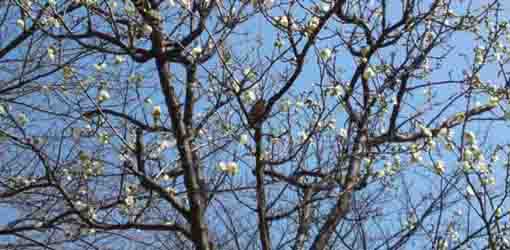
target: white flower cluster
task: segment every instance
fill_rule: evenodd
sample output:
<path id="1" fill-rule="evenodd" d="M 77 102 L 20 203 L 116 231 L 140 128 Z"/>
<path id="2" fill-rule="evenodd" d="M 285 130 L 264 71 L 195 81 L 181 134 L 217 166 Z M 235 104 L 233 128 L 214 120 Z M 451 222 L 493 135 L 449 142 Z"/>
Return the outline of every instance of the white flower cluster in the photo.
<path id="1" fill-rule="evenodd" d="M 176 141 L 174 139 L 168 138 L 162 138 L 156 143 L 156 147 L 152 153 L 151 151 L 151 158 L 157 159 L 155 158 L 161 158 L 164 151 L 170 148 L 172 148 L 176 145 Z"/>
<path id="2" fill-rule="evenodd" d="M 453 223 L 452 223 L 448 225 L 447 232 L 448 237 L 453 241 L 456 242 L 460 240 L 460 236 L 458 232 L 455 229 L 455 227 Z"/>
<path id="3" fill-rule="evenodd" d="M 327 48 L 322 50 L 321 50 L 319 54 L 320 58 L 325 61 L 330 61 L 328 60 L 332 57 L 333 51 L 333 50 L 329 48 Z"/>
<path id="4" fill-rule="evenodd" d="M 474 49 L 475 55 L 475 63 L 476 65 L 480 65 L 484 64 L 484 60 L 485 48 L 481 46 L 479 46 Z"/>
<path id="5" fill-rule="evenodd" d="M 423 159 L 421 155 L 421 151 L 418 144 L 413 144 L 410 146 L 411 158 L 411 162 L 414 163 L 418 163 L 422 162 Z"/>
<path id="6" fill-rule="evenodd" d="M 255 70 L 251 68 L 246 68 L 243 71 L 244 78 L 245 76 L 249 81 L 253 81 L 252 82 L 257 80 L 257 74 Z"/>
<path id="7" fill-rule="evenodd" d="M 8 108 L 7 107 L 5 104 L 0 104 L 0 115 L 6 115 L 7 113 Z"/>
<path id="8" fill-rule="evenodd" d="M 102 162 L 93 159 L 84 152 L 83 151 L 79 153 L 79 157 L 82 169 L 82 173 L 85 179 L 86 179 L 91 176 L 97 176 L 102 175 L 104 170 L 104 166 Z"/>
<path id="9" fill-rule="evenodd" d="M 434 164 L 434 169 L 436 173 L 436 174 L 440 175 L 443 175 L 444 174 L 446 170 L 444 162 L 441 160 L 437 160 Z"/>
<path id="10" fill-rule="evenodd" d="M 110 99 L 111 97 L 109 93 L 106 89 L 101 89 L 98 93 L 97 98 L 96 98 L 99 104 L 100 103 L 104 102 Z"/>
<path id="11" fill-rule="evenodd" d="M 92 6 L 96 4 L 97 2 L 97 0 L 74 0 L 74 3 L 77 4 L 81 4 L 87 6 Z"/>
<path id="12" fill-rule="evenodd" d="M 93 65 L 96 71 L 101 72 L 105 70 L 106 69 L 108 65 L 104 62 L 102 63 L 98 63 Z"/>
<path id="13" fill-rule="evenodd" d="M 22 30 L 26 29 L 25 28 L 25 23 L 23 19 L 19 19 L 16 21 L 16 25 Z"/>
<path id="14" fill-rule="evenodd" d="M 376 76 L 376 72 L 372 66 L 370 65 L 368 65 L 365 70 L 362 76 L 363 79 L 366 80 L 370 80 L 372 78 Z"/>
<path id="15" fill-rule="evenodd" d="M 17 120 L 18 124 L 22 127 L 26 126 L 28 124 L 29 120 L 28 116 L 24 113 L 19 113 L 16 120 Z"/>
<path id="16" fill-rule="evenodd" d="M 12 177 L 8 180 L 10 180 L 11 186 L 16 187 L 24 187 L 29 186 L 35 183 L 36 181 L 36 179 L 34 178 L 22 176 L 14 176 L 16 177 Z"/>
<path id="17" fill-rule="evenodd" d="M 276 24 L 285 30 L 291 29 L 289 30 L 293 31 L 296 31 L 300 29 L 296 22 L 291 18 L 288 18 L 290 17 L 283 15 L 285 16 L 280 16 L 274 17 Z"/>
<path id="18" fill-rule="evenodd" d="M 418 221 L 418 219 L 415 213 L 410 213 L 412 214 L 408 215 L 407 219 L 404 223 L 403 227 L 409 230 L 412 230 L 416 228 Z"/>
<path id="19" fill-rule="evenodd" d="M 324 122 L 322 121 L 318 121 L 317 123 L 317 127 L 316 131 L 325 130 L 334 130 L 336 129 L 336 125 L 337 123 L 336 119 L 332 118 L 333 119 L 325 120 Z M 342 129 L 340 129 L 339 134 L 339 136 L 342 136 Z"/>
<path id="20" fill-rule="evenodd" d="M 435 249 L 440 250 L 447 250 L 448 248 L 448 241 L 445 239 L 439 239 L 437 242 L 437 248 Z"/>
<path id="21" fill-rule="evenodd" d="M 250 139 L 248 134 L 242 134 L 239 138 L 239 144 L 242 145 L 247 145 L 249 143 Z"/>
<path id="22" fill-rule="evenodd" d="M 243 92 L 242 97 L 243 101 L 247 103 L 252 103 L 256 101 L 257 100 L 257 96 L 253 90 L 247 90 Z"/>
<path id="23" fill-rule="evenodd" d="M 86 210 L 84 209 L 88 208 L 88 205 L 85 203 L 79 200 L 78 200 L 74 202 L 74 208 L 75 206 L 76 210 L 81 211 Z"/>
<path id="24" fill-rule="evenodd" d="M 376 172 L 376 176 L 379 178 L 382 178 L 388 176 L 392 176 L 398 173 L 401 169 L 401 160 L 399 155 L 395 155 L 391 161 L 390 160 L 385 162 L 382 169 Z"/>
<path id="25" fill-rule="evenodd" d="M 345 92 L 342 85 L 338 84 L 336 85 L 327 87 L 326 90 L 326 94 L 329 96 L 335 97 L 339 97 L 343 96 Z"/>
<path id="26" fill-rule="evenodd" d="M 99 143 L 105 145 L 110 143 L 110 136 L 107 132 L 103 131 L 101 132 L 99 132 L 97 136 L 98 138 Z"/>
<path id="27" fill-rule="evenodd" d="M 128 81 L 129 83 L 133 83 L 137 85 L 141 83 L 144 79 L 143 75 L 137 74 L 138 73 L 134 73 L 132 74 L 128 77 Z"/>
<path id="28" fill-rule="evenodd" d="M 318 27 L 320 23 L 320 18 L 316 16 L 312 16 L 314 17 L 311 17 L 306 26 L 304 30 L 305 34 L 305 35 L 310 36 Z"/>
<path id="29" fill-rule="evenodd" d="M 235 162 L 231 161 L 227 162 L 220 161 L 217 167 L 217 169 L 220 171 L 228 174 L 234 176 L 232 175 L 237 175 L 239 172 L 239 165 Z"/>
<path id="30" fill-rule="evenodd" d="M 172 195 L 172 197 L 177 195 L 177 192 L 174 188 L 170 187 L 166 187 L 165 190 L 171 197 Z"/>
<path id="31" fill-rule="evenodd" d="M 153 119 L 155 123 L 158 123 L 161 119 L 161 107 L 159 106 L 154 106 L 151 114 L 152 114 Z M 146 99 L 146 103 L 153 102 L 150 99 Z"/>
<path id="32" fill-rule="evenodd" d="M 131 210 L 135 207 L 136 203 L 135 194 L 137 190 L 137 188 L 135 185 L 131 184 L 127 184 L 124 189 L 125 195 L 126 195 L 120 207 L 121 210 L 120 211 L 125 215 L 129 215 Z"/>

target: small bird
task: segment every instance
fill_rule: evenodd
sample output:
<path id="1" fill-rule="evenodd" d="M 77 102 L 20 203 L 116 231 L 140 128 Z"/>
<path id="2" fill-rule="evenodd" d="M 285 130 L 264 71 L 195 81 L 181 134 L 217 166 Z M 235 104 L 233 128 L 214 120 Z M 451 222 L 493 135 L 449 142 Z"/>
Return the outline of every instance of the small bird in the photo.
<path id="1" fill-rule="evenodd" d="M 253 105 L 248 115 L 248 123 L 251 128 L 255 128 L 260 125 L 260 122 L 263 121 L 264 115 L 265 115 L 266 103 L 263 99 L 260 99 Z"/>

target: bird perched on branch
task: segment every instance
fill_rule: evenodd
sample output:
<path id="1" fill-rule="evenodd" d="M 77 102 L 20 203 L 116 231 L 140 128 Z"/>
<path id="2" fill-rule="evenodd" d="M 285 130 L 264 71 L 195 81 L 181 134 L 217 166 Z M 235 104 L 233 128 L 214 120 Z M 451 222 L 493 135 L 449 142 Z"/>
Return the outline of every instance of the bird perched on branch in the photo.
<path id="1" fill-rule="evenodd" d="M 251 128 L 257 128 L 263 120 L 264 118 L 266 106 L 266 102 L 262 99 L 260 99 L 253 105 L 248 115 L 248 123 Z"/>

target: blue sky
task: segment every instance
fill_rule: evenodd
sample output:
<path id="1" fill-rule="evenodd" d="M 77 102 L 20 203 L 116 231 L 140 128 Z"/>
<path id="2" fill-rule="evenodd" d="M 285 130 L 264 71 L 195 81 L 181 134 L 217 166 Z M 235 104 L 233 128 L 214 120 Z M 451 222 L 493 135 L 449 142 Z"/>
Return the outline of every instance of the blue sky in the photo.
<path id="1" fill-rule="evenodd" d="M 430 78 L 432 80 L 444 80 L 451 73 L 454 78 L 460 78 L 462 74 L 461 70 L 467 67 L 470 62 L 466 62 L 460 54 L 464 53 L 471 55 L 474 47 L 480 44 L 473 42 L 472 37 L 464 34 L 460 34 L 450 38 L 451 44 L 456 47 L 448 53 L 450 54 L 443 63 L 445 69 L 436 71 Z M 264 21 L 257 19 L 252 22 L 248 22 L 241 30 L 251 32 L 257 32 L 253 34 L 263 39 L 263 45 L 260 49 L 260 54 L 265 55 L 270 54 L 273 49 L 273 43 L 276 36 L 275 30 L 266 26 Z M 317 51 L 313 51 L 307 59 L 307 65 L 306 69 L 300 77 L 293 91 L 298 92 L 312 87 L 312 84 L 317 82 L 318 74 L 319 70 L 316 66 L 316 58 L 311 55 Z M 414 174 L 412 170 L 407 180 L 416 186 L 416 192 L 422 192 L 432 190 L 437 187 L 438 179 L 433 175 L 427 174 L 422 176 L 421 172 Z M 492 126 L 486 142 L 495 143 L 507 143 L 508 139 L 500 135 L 505 135 L 507 130 L 506 124 L 499 122 Z M 341 65 L 345 70 L 346 80 L 352 72 L 353 61 L 343 53 L 339 51 L 335 58 L 337 65 Z M 495 67 L 487 67 L 481 74 L 482 80 L 491 80 L 498 84 L 501 79 L 497 79 Z M 0 224 L 11 221 L 14 216 L 12 208 L 0 208 L 0 212 L 5 215 L 0 217 Z M 454 87 L 446 87 L 434 92 L 438 98 L 460 90 Z M 246 48 L 244 44 L 233 44 L 237 47 L 233 50 L 240 53 L 255 51 L 253 48 Z M 487 124 L 475 123 L 471 123 L 467 128 L 474 131 L 487 128 Z M 446 156 L 445 160 L 448 166 L 452 168 L 457 164 L 453 156 Z M 152 65 L 146 68 L 140 68 L 136 67 L 131 70 L 138 72 L 143 71 L 150 73 L 153 67 Z M 345 116 L 341 114 L 336 118 L 339 125 L 343 123 Z M 161 96 L 155 95 L 153 99 L 155 103 L 162 102 Z M 320 48 L 324 48 L 330 45 L 327 41 L 317 45 Z M 423 99 L 418 96 L 410 101 L 420 103 Z M 453 113 L 460 111 L 456 108 L 449 111 Z M 146 97 L 151 95 L 148 91 L 143 93 Z M 479 101 L 485 104 L 486 100 L 483 97 Z M 265 64 L 255 67 L 260 70 Z M 175 72 L 182 72 L 174 66 Z M 461 101 L 457 107 L 463 106 Z M 254 39 L 251 35 L 247 40 Z M 151 79 L 156 79 L 155 73 Z M 250 172 L 246 168 L 246 175 Z M 275 69 L 281 69 L 280 65 Z M 272 88 L 270 92 L 275 91 Z M 170 152 L 169 157 L 173 155 Z"/>

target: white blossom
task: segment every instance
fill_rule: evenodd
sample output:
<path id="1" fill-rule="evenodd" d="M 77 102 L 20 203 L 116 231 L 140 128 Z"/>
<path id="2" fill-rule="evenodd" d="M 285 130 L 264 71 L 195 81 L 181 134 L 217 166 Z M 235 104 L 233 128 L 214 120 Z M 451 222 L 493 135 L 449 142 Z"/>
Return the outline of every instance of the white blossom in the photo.
<path id="1" fill-rule="evenodd" d="M 381 178 L 385 177 L 386 174 L 384 169 L 377 171 L 376 176 L 378 177 L 376 178 Z"/>
<path id="2" fill-rule="evenodd" d="M 296 108 L 303 108 L 304 107 L 304 103 L 301 101 L 296 101 L 295 104 Z"/>
<path id="3" fill-rule="evenodd" d="M 336 86 L 331 86 L 326 89 L 326 91 L 329 96 L 338 97 L 342 96 L 344 93 L 344 91 L 341 85 L 334 85 Z"/>
<path id="4" fill-rule="evenodd" d="M 256 76 L 257 78 L 256 72 L 251 68 L 245 68 L 243 71 L 244 76 L 249 80 L 252 81 L 256 81 Z"/>
<path id="5" fill-rule="evenodd" d="M 147 24 L 145 24 L 144 23 L 143 28 L 142 30 L 145 35 L 149 35 L 152 34 L 153 29 L 151 25 Z"/>
<path id="6" fill-rule="evenodd" d="M 448 241 L 444 239 L 440 239 L 437 244 L 438 244 L 437 249 L 438 250 L 447 250 L 448 248 Z"/>
<path id="7" fill-rule="evenodd" d="M 178 193 L 177 192 L 174 188 L 168 187 L 166 187 L 165 190 L 170 196 L 174 196 Z"/>
<path id="8" fill-rule="evenodd" d="M 461 167 L 464 172 L 470 172 L 473 168 L 470 162 L 468 161 L 462 161 L 461 163 Z"/>
<path id="9" fill-rule="evenodd" d="M 464 136 L 464 140 L 465 140 L 467 144 L 472 145 L 476 144 L 476 137 L 474 133 L 470 131 L 466 131 L 468 132 L 465 132 Z"/>
<path id="10" fill-rule="evenodd" d="M 55 61 L 56 55 L 56 51 L 53 47 L 49 47 L 47 50 L 47 52 L 49 59 L 53 61 L 54 59 Z"/>
<path id="11" fill-rule="evenodd" d="M 321 1 L 319 4 L 319 10 L 323 12 L 327 12 L 331 9 L 332 5 L 332 3 L 330 2 Z"/>
<path id="12" fill-rule="evenodd" d="M 487 185 L 494 185 L 496 184 L 496 180 L 494 176 L 487 176 L 481 179 L 482 184 Z"/>
<path id="13" fill-rule="evenodd" d="M 152 106 L 153 102 L 151 98 L 149 97 L 148 97 L 144 99 L 144 105 L 146 108 L 150 108 Z"/>
<path id="14" fill-rule="evenodd" d="M 347 130 L 344 128 L 340 128 L 339 130 L 339 134 L 340 138 L 345 139 L 347 138 Z"/>
<path id="15" fill-rule="evenodd" d="M 98 102 L 103 102 L 108 100 L 109 98 L 110 100 L 110 95 L 108 91 L 105 89 L 103 89 L 99 91 L 98 96 L 97 98 Z"/>
<path id="16" fill-rule="evenodd" d="M 125 60 L 126 59 L 122 56 L 118 55 L 116 56 L 115 57 L 115 64 L 122 64 Z"/>
<path id="17" fill-rule="evenodd" d="M 498 216 L 498 218 L 502 216 L 502 210 L 499 206 L 495 211 L 495 213 L 494 213 L 497 218 Z"/>
<path id="18" fill-rule="evenodd" d="M 25 23 L 22 19 L 18 19 L 16 22 L 16 24 L 19 28 L 23 30 L 24 28 L 25 30 Z"/>
<path id="19" fill-rule="evenodd" d="M 376 73 L 371 66 L 367 66 L 363 74 L 363 79 L 368 80 L 376 76 Z"/>
<path id="20" fill-rule="evenodd" d="M 281 16 L 274 18 L 276 19 L 278 24 L 284 27 L 287 27 L 289 23 L 288 20 L 287 16 Z"/>
<path id="21" fill-rule="evenodd" d="M 109 135 L 108 133 L 103 131 L 104 132 L 99 132 L 98 135 L 98 139 L 101 144 L 108 144 L 110 139 Z"/>
<path id="22" fill-rule="evenodd" d="M 423 161 L 423 159 L 420 152 L 418 151 L 416 152 L 412 152 L 411 155 L 411 162 L 414 163 L 419 163 Z"/>
<path id="23" fill-rule="evenodd" d="M 94 69 L 95 67 L 96 71 L 100 72 L 106 69 L 107 65 L 107 64 L 103 62 L 103 63 L 94 64 Z"/>
<path id="24" fill-rule="evenodd" d="M 257 97 L 254 91 L 250 90 L 246 90 L 248 91 L 243 92 L 243 97 L 244 101 L 248 102 L 249 103 L 254 102 L 257 98 Z"/>
<path id="25" fill-rule="evenodd" d="M 244 145 L 248 144 L 249 140 L 249 136 L 247 134 L 243 134 L 242 136 L 241 134 L 239 141 L 240 145 Z"/>
<path id="26" fill-rule="evenodd" d="M 201 47 L 196 47 L 191 50 L 191 55 L 195 58 L 199 57 L 202 52 L 203 51 Z"/>
<path id="27" fill-rule="evenodd" d="M 152 112 L 153 119 L 157 121 L 158 120 L 160 119 L 161 113 L 161 107 L 159 106 L 154 106 Z"/>
<path id="28" fill-rule="evenodd" d="M 327 61 L 331 58 L 332 54 L 332 50 L 329 48 L 327 48 L 320 51 L 320 58 L 325 61 Z"/>
<path id="29" fill-rule="evenodd" d="M 171 148 L 175 146 L 176 144 L 175 140 L 171 140 L 165 139 L 160 142 L 158 150 L 163 151 L 169 148 Z"/>
<path id="30" fill-rule="evenodd" d="M 222 172 L 224 172 L 230 175 L 236 175 L 239 171 L 239 167 L 237 163 L 231 161 L 229 162 L 220 162 L 218 165 L 218 170 Z"/>
<path id="31" fill-rule="evenodd" d="M 134 196 L 130 195 L 128 195 L 124 200 L 125 205 L 128 207 L 133 207 L 135 203 L 135 199 Z"/>
<path id="32" fill-rule="evenodd" d="M 439 135 L 445 137 L 445 138 L 447 137 L 449 132 L 448 128 L 444 127 L 442 127 L 441 129 L 440 127 L 439 134 Z"/>
<path id="33" fill-rule="evenodd" d="M 453 224 L 450 224 L 448 227 L 448 231 L 447 231 L 449 238 L 453 241 L 458 241 L 460 238 L 459 234 L 455 229 Z"/>
<path id="34" fill-rule="evenodd" d="M 427 137 L 432 137 L 433 135 L 432 131 L 428 128 L 422 125 L 419 125 L 419 127 L 422 133 Z"/>
<path id="35" fill-rule="evenodd" d="M 307 33 L 311 33 L 312 32 L 316 29 L 318 28 L 320 22 L 320 18 L 316 16 L 313 16 L 309 21 L 307 25 Z"/>
<path id="36" fill-rule="evenodd" d="M 87 206 L 86 204 L 81 201 L 77 200 L 79 201 L 74 202 L 76 203 L 74 204 L 77 210 L 81 210 L 86 208 Z"/>
<path id="37" fill-rule="evenodd" d="M 436 143 L 432 138 L 431 140 L 430 138 L 426 140 L 426 145 L 428 149 L 432 150 L 436 148 Z"/>
<path id="38" fill-rule="evenodd" d="M 469 197 L 475 196 L 476 193 L 475 192 L 471 186 L 467 186 L 466 191 L 466 195 Z"/>
<path id="39" fill-rule="evenodd" d="M 445 166 L 443 161 L 439 160 L 435 162 L 434 167 L 435 172 L 439 175 L 443 175 L 445 172 Z"/>
<path id="40" fill-rule="evenodd" d="M 489 105 L 492 106 L 497 106 L 499 104 L 500 100 L 500 98 L 496 96 L 491 96 L 489 99 Z"/>
<path id="41" fill-rule="evenodd" d="M 262 1 L 265 8 L 271 8 L 273 6 L 274 2 L 274 0 L 264 0 Z"/>
<path id="42" fill-rule="evenodd" d="M 19 125 L 23 127 L 24 126 L 29 122 L 29 120 L 26 114 L 25 113 L 21 113 L 17 115 L 17 120 L 19 124 Z"/>

